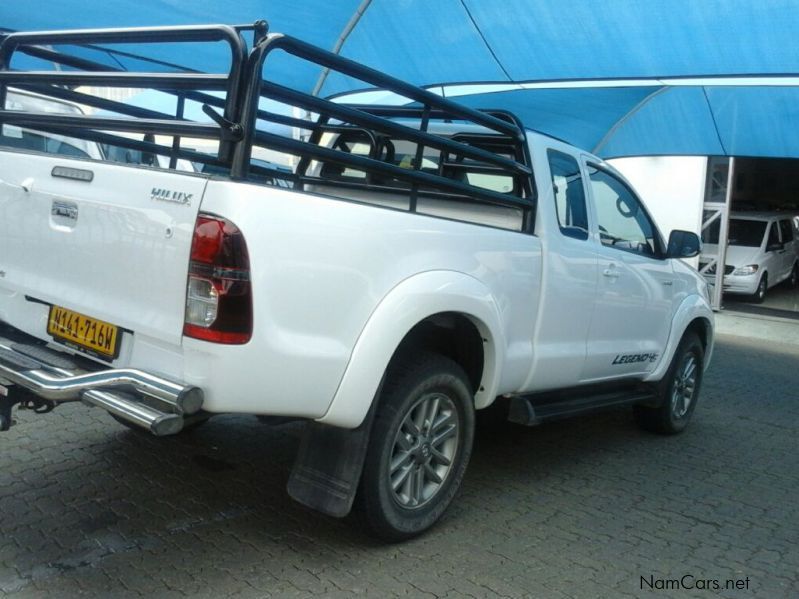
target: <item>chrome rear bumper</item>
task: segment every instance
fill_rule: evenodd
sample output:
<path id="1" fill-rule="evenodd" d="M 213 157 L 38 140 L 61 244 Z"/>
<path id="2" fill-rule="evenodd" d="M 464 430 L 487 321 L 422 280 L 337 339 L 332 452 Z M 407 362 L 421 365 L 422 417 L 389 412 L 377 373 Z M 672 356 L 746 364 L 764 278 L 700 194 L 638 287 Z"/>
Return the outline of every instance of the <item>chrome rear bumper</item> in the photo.
<path id="1" fill-rule="evenodd" d="M 116 416 L 159 435 L 175 434 L 183 429 L 184 417 L 200 412 L 203 401 L 203 391 L 197 387 L 186 385 L 152 373 L 134 369 L 111 369 L 88 372 L 70 364 L 69 356 L 41 345 L 18 343 L 0 337 L 0 386 L 7 387 L 12 394 L 15 385 L 45 400 L 56 403 L 81 400 L 85 403 L 103 408 Z"/>

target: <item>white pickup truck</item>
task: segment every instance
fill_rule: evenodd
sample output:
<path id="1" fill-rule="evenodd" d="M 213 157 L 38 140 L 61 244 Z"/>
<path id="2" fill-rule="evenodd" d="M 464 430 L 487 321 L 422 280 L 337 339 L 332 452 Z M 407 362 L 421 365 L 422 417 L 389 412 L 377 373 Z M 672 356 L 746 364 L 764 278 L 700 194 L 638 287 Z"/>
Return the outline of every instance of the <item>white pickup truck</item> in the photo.
<path id="1" fill-rule="evenodd" d="M 630 185 L 600 158 L 523 127 L 511 115 L 469 109 L 293 39 L 270 32 L 259 22 L 252 28 L 222 26 L 12 34 L 0 45 L 0 100 L 5 101 L 9 86 L 111 112 L 119 117 L 7 108 L 0 113 L 0 426 L 8 429 L 15 403 L 41 412 L 75 399 L 103 408 L 123 423 L 161 435 L 173 434 L 214 414 L 239 413 L 304 420 L 308 423 L 288 485 L 292 497 L 325 513 L 343 517 L 355 502 L 370 531 L 396 541 L 419 534 L 436 522 L 457 493 L 470 459 L 476 411 L 503 409 L 511 421 L 527 425 L 602 408 L 629 405 L 644 428 L 662 433 L 680 433 L 691 418 L 713 347 L 713 318 L 704 279 L 679 259 L 697 255 L 701 243 L 693 233 L 674 231 L 667 243 Z M 124 72 L 57 49 L 60 45 L 169 43 L 226 41 L 231 50 L 230 70 L 220 74 Z M 337 104 L 271 83 L 263 59 L 276 50 L 295 60 L 328 68 L 417 102 L 405 107 Z M 153 166 L 114 164 L 92 155 L 58 154 L 23 142 L 55 135 L 162 155 Z M 151 87 L 174 93 L 179 100 L 173 116 L 131 107 L 81 88 Z M 14 70 L 10 59 L 23 53 L 71 68 L 46 72 Z M 285 117 L 262 109 L 266 96 L 311 111 L 312 120 Z M 253 159 L 260 147 L 296 156 L 293 171 Z M 205 154 L 180 146 L 185 137 L 216 139 L 219 151 Z M 208 122 L 186 121 L 180 114 L 186 101 L 203 102 Z M 273 121 L 308 131 L 304 136 L 277 136 L 264 124 Z M 198 164 L 197 173 L 175 169 L 178 159 Z M 158 144 L 152 134 L 174 136 L 172 144 Z M 243 41 L 247 29 L 255 29 L 252 50 Z"/>

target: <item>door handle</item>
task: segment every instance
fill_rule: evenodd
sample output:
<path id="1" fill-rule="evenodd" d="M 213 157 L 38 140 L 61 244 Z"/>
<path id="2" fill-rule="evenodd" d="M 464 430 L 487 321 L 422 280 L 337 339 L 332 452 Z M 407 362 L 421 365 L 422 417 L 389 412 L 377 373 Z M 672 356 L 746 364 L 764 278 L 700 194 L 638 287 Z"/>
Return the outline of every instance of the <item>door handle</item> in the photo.
<path id="1" fill-rule="evenodd" d="M 621 272 L 617 269 L 615 264 L 611 264 L 607 268 L 603 270 L 603 276 L 611 278 L 617 278 L 620 276 Z"/>
<path id="2" fill-rule="evenodd" d="M 671 280 L 663 280 L 662 283 L 667 286 L 671 286 L 673 285 L 673 281 Z"/>

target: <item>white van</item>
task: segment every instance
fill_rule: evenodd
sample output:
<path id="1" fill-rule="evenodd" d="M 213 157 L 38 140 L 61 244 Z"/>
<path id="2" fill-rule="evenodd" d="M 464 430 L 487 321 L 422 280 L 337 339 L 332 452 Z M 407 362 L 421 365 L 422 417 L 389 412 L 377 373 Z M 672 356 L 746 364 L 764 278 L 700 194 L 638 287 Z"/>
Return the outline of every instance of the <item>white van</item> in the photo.
<path id="1" fill-rule="evenodd" d="M 754 301 L 761 303 L 765 298 L 768 289 L 784 281 L 789 281 L 790 286 L 795 287 L 799 278 L 799 243 L 792 216 L 781 213 L 754 213 L 733 213 L 730 218 L 723 290 L 727 293 L 751 295 Z M 718 254 L 719 225 L 718 220 L 703 233 L 704 248 L 700 263 L 700 271 Z M 716 271 L 715 264 L 702 273 L 709 279 L 714 279 Z"/>

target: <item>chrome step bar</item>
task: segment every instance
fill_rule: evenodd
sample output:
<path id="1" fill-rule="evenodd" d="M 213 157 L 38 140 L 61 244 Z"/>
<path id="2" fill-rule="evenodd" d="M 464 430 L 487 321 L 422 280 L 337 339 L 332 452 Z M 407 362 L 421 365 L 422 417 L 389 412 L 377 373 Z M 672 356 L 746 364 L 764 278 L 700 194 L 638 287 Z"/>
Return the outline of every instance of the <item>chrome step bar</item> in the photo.
<path id="1" fill-rule="evenodd" d="M 203 401 L 202 389 L 189 385 L 185 385 L 151 373 L 136 369 L 111 369 L 93 372 L 80 372 L 46 364 L 46 355 L 33 358 L 29 353 L 17 350 L 14 343 L 1 339 L 0 344 L 0 378 L 19 386 L 44 399 L 57 403 L 81 400 L 85 403 L 102 408 L 120 418 L 146 429 L 159 436 L 178 433 L 183 427 L 184 417 L 200 412 Z M 65 355 L 61 352 L 52 351 L 53 357 Z"/>

